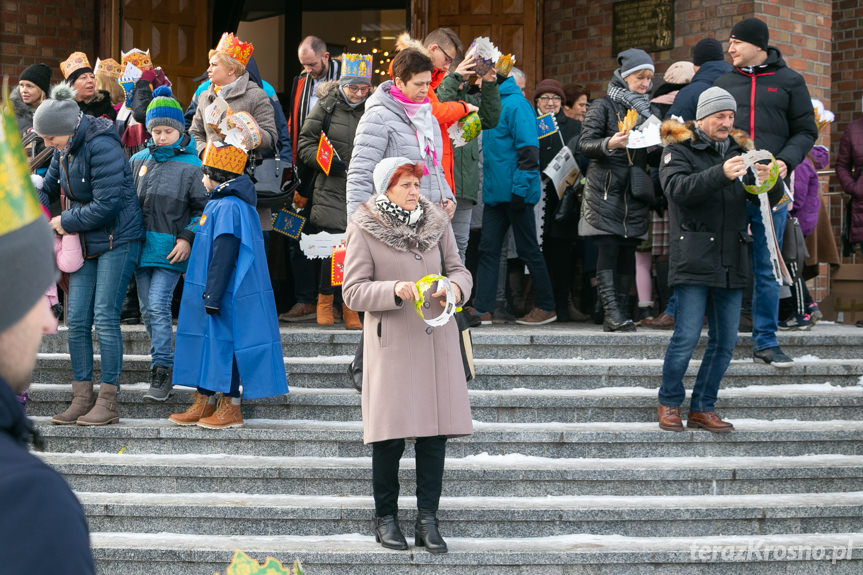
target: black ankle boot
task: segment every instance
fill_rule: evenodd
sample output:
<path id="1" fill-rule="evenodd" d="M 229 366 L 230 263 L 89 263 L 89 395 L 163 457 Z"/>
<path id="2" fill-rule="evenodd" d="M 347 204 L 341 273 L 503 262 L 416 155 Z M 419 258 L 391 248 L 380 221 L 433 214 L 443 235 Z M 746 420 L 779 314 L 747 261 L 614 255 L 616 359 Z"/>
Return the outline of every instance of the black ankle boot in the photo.
<path id="1" fill-rule="evenodd" d="M 404 536 L 402 533 L 398 524 L 397 516 L 393 515 L 389 515 L 381 517 L 374 517 L 375 541 L 381 543 L 382 547 L 398 550 L 404 550 L 408 549 L 408 545 Z"/>
<path id="2" fill-rule="evenodd" d="M 606 269 L 597 272 L 597 285 L 604 312 L 603 331 L 635 331 L 635 325 L 631 319 L 626 318 L 620 309 L 616 286 L 614 280 L 614 270 Z"/>
<path id="3" fill-rule="evenodd" d="M 417 519 L 415 523 L 415 546 L 420 547 L 425 546 L 429 552 L 435 554 L 448 553 L 447 545 L 441 536 L 438 527 L 438 522 L 435 511 L 423 509 L 419 509 Z"/>

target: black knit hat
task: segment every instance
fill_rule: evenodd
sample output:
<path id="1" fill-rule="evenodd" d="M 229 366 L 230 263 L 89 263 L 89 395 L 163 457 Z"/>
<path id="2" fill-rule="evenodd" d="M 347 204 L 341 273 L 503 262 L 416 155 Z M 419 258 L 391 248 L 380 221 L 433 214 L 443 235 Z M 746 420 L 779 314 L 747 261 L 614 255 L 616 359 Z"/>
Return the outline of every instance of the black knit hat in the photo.
<path id="1" fill-rule="evenodd" d="M 732 29 L 730 34 L 730 38 L 735 39 L 752 44 L 766 51 L 768 47 L 769 37 L 769 31 L 765 22 L 756 18 L 747 18 L 737 23 Z"/>
<path id="2" fill-rule="evenodd" d="M 74 84 L 75 81 L 82 75 L 86 73 L 93 73 L 93 69 L 88 67 L 82 67 L 76 69 L 70 73 L 68 77 L 66 78 L 66 82 L 70 85 Z"/>
<path id="3" fill-rule="evenodd" d="M 29 81 L 39 87 L 46 98 L 48 97 L 52 73 L 52 69 L 44 63 L 38 63 L 27 67 L 19 76 L 19 80 Z"/>
<path id="4" fill-rule="evenodd" d="M 695 45 L 692 52 L 692 58 L 694 66 L 702 66 L 705 62 L 712 61 L 724 61 L 724 54 L 722 46 L 720 42 L 713 38 L 704 38 Z"/>

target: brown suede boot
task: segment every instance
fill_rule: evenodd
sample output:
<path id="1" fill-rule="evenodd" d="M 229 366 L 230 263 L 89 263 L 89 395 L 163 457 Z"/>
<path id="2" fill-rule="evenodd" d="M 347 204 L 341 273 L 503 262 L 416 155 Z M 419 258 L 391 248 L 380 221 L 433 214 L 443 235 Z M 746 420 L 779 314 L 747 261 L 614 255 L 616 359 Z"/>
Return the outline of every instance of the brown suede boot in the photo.
<path id="1" fill-rule="evenodd" d="M 318 294 L 316 313 L 316 317 L 318 325 L 334 325 L 333 304 L 334 295 L 330 295 Z"/>
<path id="2" fill-rule="evenodd" d="M 348 308 L 344 303 L 342 306 L 342 310 L 345 327 L 348 330 L 362 330 L 363 325 L 357 312 Z"/>
<path id="3" fill-rule="evenodd" d="M 223 429 L 237 427 L 243 427 L 244 423 L 240 404 L 234 404 L 231 397 L 223 396 L 220 397 L 218 407 L 213 415 L 199 420 L 196 425 L 209 429 Z"/>
<path id="4" fill-rule="evenodd" d="M 101 426 L 119 422 L 116 399 L 118 387 L 115 385 L 104 383 L 100 383 L 99 393 L 94 406 L 87 414 L 82 416 L 77 419 L 77 424 L 87 426 Z"/>
<path id="5" fill-rule="evenodd" d="M 177 425 L 186 426 L 196 425 L 199 420 L 204 417 L 208 417 L 214 413 L 216 408 L 216 399 L 214 395 L 208 396 L 200 393 L 196 391 L 193 404 L 183 413 L 176 413 L 169 416 L 169 420 Z"/>
<path id="6" fill-rule="evenodd" d="M 63 412 L 52 417 L 52 423 L 60 425 L 71 425 L 76 423 L 77 419 L 90 411 L 94 404 L 95 398 L 93 394 L 93 381 L 72 381 L 73 398 L 68 408 Z"/>

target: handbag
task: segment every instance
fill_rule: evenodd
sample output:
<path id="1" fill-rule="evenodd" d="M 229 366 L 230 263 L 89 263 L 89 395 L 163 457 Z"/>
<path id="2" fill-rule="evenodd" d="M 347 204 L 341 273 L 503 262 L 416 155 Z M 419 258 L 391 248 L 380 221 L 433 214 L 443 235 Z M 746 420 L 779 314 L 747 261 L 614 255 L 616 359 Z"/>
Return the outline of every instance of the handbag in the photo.
<path id="1" fill-rule="evenodd" d="M 466 381 L 472 381 L 475 377 L 475 369 L 473 353 L 472 338 L 468 319 L 463 311 L 460 311 L 455 314 L 456 324 L 459 331 L 459 337 L 461 356 L 465 374 Z M 439 242 L 439 250 L 441 262 L 441 275 L 446 276 L 446 267 L 443 252 L 442 244 Z M 464 293 L 461 298 L 465 298 Z"/>
<path id="2" fill-rule="evenodd" d="M 555 223 L 576 223 L 580 217 L 581 206 L 585 181 L 585 177 L 579 177 L 578 181 L 574 185 L 569 186 L 565 189 L 562 197 L 558 203 L 554 216 Z"/>
<path id="3" fill-rule="evenodd" d="M 298 172 L 291 164 L 282 162 L 277 152 L 274 158 L 263 159 L 257 167 L 253 162 L 249 162 L 249 175 L 255 184 L 257 199 L 257 208 L 279 208 L 292 201 L 294 192 L 301 183 Z"/>
<path id="4" fill-rule="evenodd" d="M 630 163 L 629 168 L 630 175 L 629 182 L 629 191 L 632 198 L 652 208 L 656 203 L 656 198 L 652 179 L 642 167 Z"/>
<path id="5" fill-rule="evenodd" d="M 795 264 L 793 270 L 794 276 L 792 279 L 796 280 L 802 272 L 805 260 L 809 257 L 804 235 L 800 226 L 798 218 L 789 215 L 786 219 L 786 223 L 783 237 L 782 252 L 782 257 L 786 264 Z"/>

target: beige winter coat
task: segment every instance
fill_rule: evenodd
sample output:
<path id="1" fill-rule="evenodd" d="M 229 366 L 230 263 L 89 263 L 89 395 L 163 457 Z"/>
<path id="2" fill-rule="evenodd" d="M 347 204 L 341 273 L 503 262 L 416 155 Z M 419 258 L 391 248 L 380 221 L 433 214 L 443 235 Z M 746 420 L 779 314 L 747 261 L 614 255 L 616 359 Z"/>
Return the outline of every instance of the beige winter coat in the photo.
<path id="1" fill-rule="evenodd" d="M 416 281 L 428 274 L 438 274 L 442 271 L 439 244 L 443 247 L 448 278 L 460 287 L 462 294 L 469 294 L 472 287 L 471 275 L 460 261 L 449 221 L 442 209 L 420 196 L 424 213 L 415 231 L 382 215 L 374 205 L 374 196 L 354 213 L 348 226 L 343 297 L 348 308 L 366 312 L 364 324 L 364 360 L 362 401 L 363 441 L 368 443 L 397 438 L 412 438 L 442 435 L 454 437 L 473 434 L 472 420 L 460 350 L 458 330 L 454 318 L 442 327 L 431 328 L 417 315 L 412 302 L 395 301 L 394 288 L 397 281 Z M 429 305 L 439 305 L 438 300 L 431 300 Z"/>

